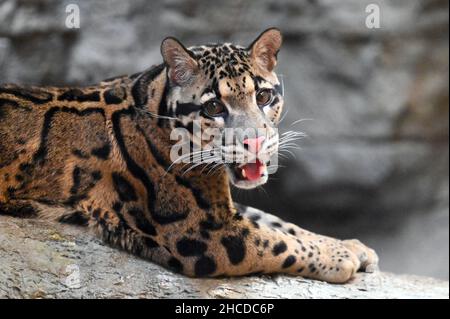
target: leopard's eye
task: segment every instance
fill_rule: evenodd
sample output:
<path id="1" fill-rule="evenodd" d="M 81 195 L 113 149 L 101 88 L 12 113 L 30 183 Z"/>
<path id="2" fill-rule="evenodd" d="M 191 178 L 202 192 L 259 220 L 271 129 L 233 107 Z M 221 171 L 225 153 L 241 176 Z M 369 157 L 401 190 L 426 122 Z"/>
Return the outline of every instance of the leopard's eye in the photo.
<path id="1" fill-rule="evenodd" d="M 203 108 L 204 112 L 207 116 L 213 117 L 224 116 L 226 113 L 226 109 L 223 103 L 216 99 L 214 99 L 205 103 Z"/>
<path id="2" fill-rule="evenodd" d="M 256 95 L 256 100 L 259 107 L 263 107 L 267 105 L 272 102 L 273 97 L 273 93 L 271 89 L 262 89 L 258 91 Z"/>

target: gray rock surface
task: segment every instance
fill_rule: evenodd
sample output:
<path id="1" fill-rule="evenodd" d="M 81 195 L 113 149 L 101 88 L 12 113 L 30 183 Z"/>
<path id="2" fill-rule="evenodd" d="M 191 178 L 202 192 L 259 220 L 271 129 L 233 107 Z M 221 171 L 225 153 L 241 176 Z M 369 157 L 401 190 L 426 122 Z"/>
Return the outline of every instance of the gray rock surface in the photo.
<path id="1" fill-rule="evenodd" d="M 391 274 L 387 273 L 359 274 L 350 282 L 344 285 L 334 285 L 297 277 L 278 276 L 248 277 L 228 279 L 193 279 L 172 273 L 150 262 L 136 258 L 124 252 L 105 246 L 84 228 L 43 221 L 20 219 L 0 215 L 0 298 L 449 298 L 449 282 L 423 277 Z"/>
<path id="2" fill-rule="evenodd" d="M 287 114 L 280 130 L 301 130 L 310 137 L 300 142 L 302 150 L 293 150 L 295 157 L 281 161 L 283 166 L 262 193 L 237 195 L 236 199 L 271 212 L 318 232 L 340 237 L 357 237 L 376 248 L 386 269 L 399 272 L 405 271 L 448 278 L 449 253 L 449 216 L 448 212 L 449 184 L 449 93 L 448 89 L 449 65 L 449 2 L 445 0 L 233 0 L 229 1 L 209 0 L 103 0 L 0 0 L 0 82 L 15 82 L 33 84 L 88 84 L 112 76 L 140 71 L 160 61 L 159 45 L 164 36 L 175 35 L 188 45 L 217 41 L 234 41 L 245 45 L 268 26 L 278 26 L 285 35 L 278 71 L 285 81 Z M 81 29 L 67 30 L 65 8 L 68 3 L 78 3 L 81 10 Z M 369 29 L 365 27 L 366 7 L 370 2 L 380 5 L 381 29 Z M 297 119 L 312 119 L 292 125 Z"/>

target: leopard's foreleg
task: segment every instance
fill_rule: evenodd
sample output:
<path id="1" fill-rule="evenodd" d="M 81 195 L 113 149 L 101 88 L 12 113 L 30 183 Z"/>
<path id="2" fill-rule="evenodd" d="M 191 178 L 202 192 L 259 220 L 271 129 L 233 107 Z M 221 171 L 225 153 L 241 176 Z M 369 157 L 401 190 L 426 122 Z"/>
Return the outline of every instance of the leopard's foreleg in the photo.
<path id="1" fill-rule="evenodd" d="M 357 270 L 361 271 L 372 272 L 378 269 L 378 264 L 379 258 L 374 250 L 366 246 L 356 239 L 346 240 L 340 240 L 326 236 L 321 235 L 305 230 L 294 224 L 282 220 L 278 217 L 254 208 L 236 204 L 236 206 L 241 214 L 252 221 L 253 223 L 257 223 L 293 236 L 297 238 L 308 245 L 303 245 L 302 250 L 310 255 L 314 255 L 314 249 L 322 249 L 321 255 L 324 251 L 331 256 L 331 260 L 338 260 L 349 259 L 353 261 L 355 265 L 359 265 Z M 321 265 L 324 271 L 327 269 L 325 265 Z M 358 260 L 356 263 L 353 256 L 356 256 Z"/>

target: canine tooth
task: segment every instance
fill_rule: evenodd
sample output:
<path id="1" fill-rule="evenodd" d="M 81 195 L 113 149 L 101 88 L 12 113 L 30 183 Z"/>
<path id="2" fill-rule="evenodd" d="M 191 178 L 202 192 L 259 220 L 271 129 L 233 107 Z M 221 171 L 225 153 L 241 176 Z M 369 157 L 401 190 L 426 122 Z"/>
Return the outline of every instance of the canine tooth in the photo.
<path id="1" fill-rule="evenodd" d="M 248 177 L 246 175 L 245 169 L 242 169 L 241 173 L 244 178 Z"/>

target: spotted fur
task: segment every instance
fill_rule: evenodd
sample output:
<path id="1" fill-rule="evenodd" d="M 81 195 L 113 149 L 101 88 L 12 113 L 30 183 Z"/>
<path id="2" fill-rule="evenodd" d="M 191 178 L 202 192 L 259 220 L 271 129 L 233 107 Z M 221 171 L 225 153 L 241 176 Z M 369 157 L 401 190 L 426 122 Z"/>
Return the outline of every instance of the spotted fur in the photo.
<path id="1" fill-rule="evenodd" d="M 0 85 L 0 211 L 19 216 L 35 216 L 89 225 L 107 242 L 181 273 L 195 277 L 234 276 L 261 273 L 288 273 L 334 282 L 345 282 L 358 270 L 377 263 L 376 253 L 356 241 L 341 241 L 311 233 L 266 213 L 233 203 L 230 193 L 230 182 L 239 187 L 250 188 L 256 184 L 239 184 L 230 167 L 222 166 L 213 175 L 206 174 L 200 165 L 186 173 L 182 165 L 173 165 L 168 152 L 174 142 L 169 138 L 171 130 L 176 127 L 190 128 L 194 119 L 200 121 L 202 126 L 219 128 L 246 126 L 268 129 L 265 151 L 266 156 L 276 152 L 278 144 L 276 130 L 283 103 L 283 91 L 274 70 L 282 36 L 277 29 L 268 29 L 247 48 L 228 44 L 199 46 L 187 49 L 171 37 L 162 43 L 163 63 L 138 74 L 107 80 L 96 86 L 81 88 L 29 88 L 12 85 Z M 217 118 L 205 114 L 204 104 L 214 98 L 225 105 L 226 114 Z M 256 105 L 255 94 L 264 87 L 272 91 L 271 103 L 261 108 Z M 257 183 L 263 183 L 268 179 L 265 175 Z M 224 156 L 230 151 L 223 145 Z M 241 144 L 241 152 L 248 152 Z"/>

